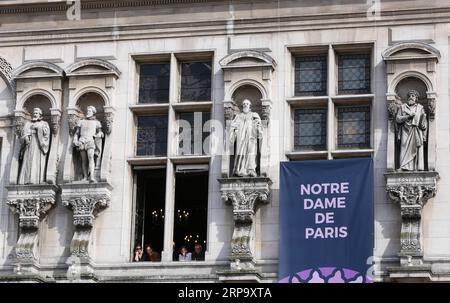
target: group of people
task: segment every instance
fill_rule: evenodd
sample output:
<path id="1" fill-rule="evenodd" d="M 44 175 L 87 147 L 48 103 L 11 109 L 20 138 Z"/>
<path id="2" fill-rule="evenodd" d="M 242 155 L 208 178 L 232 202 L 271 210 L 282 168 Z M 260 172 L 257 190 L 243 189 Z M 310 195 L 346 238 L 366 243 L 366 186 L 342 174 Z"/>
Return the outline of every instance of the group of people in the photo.
<path id="1" fill-rule="evenodd" d="M 173 261 L 205 261 L 205 254 L 203 248 L 201 244 L 195 244 L 194 248 L 194 252 L 189 252 L 187 246 L 182 246 L 178 253 L 176 250 L 174 245 L 173 257 Z M 136 245 L 134 252 L 133 262 L 158 262 L 162 260 L 160 254 L 153 249 L 152 245 L 146 244 L 144 251 L 141 245 Z"/>

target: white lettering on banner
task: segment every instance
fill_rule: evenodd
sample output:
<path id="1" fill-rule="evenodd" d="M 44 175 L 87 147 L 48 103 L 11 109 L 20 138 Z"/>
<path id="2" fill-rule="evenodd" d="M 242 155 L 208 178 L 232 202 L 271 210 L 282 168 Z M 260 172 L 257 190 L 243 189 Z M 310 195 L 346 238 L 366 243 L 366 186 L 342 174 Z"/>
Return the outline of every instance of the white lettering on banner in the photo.
<path id="1" fill-rule="evenodd" d="M 300 189 L 301 195 L 308 195 L 315 194 L 313 195 L 326 194 L 345 194 L 349 193 L 349 182 L 344 182 L 340 183 L 332 183 L 310 184 L 302 184 L 300 185 Z"/>
<path id="2" fill-rule="evenodd" d="M 350 182 L 333 183 L 328 183 L 300 184 L 300 193 L 303 197 L 303 208 L 305 211 L 310 210 L 314 213 L 314 223 L 317 227 L 305 227 L 305 239 L 329 239 L 344 238 L 348 237 L 348 226 L 322 226 L 325 225 L 331 225 L 335 224 L 335 210 L 345 209 L 347 201 L 345 195 L 350 193 Z M 332 210 L 325 212 L 318 212 L 321 210 Z M 313 197 L 313 196 L 321 195 L 322 197 Z M 332 195 L 340 195 L 338 196 L 330 196 Z M 323 197 L 325 195 L 329 197 Z"/>
<path id="3" fill-rule="evenodd" d="M 325 239 L 342 238 L 346 238 L 348 235 L 347 227 L 346 226 L 342 226 L 340 227 L 336 227 L 314 228 L 306 228 L 305 231 L 305 238 L 308 239 Z"/>

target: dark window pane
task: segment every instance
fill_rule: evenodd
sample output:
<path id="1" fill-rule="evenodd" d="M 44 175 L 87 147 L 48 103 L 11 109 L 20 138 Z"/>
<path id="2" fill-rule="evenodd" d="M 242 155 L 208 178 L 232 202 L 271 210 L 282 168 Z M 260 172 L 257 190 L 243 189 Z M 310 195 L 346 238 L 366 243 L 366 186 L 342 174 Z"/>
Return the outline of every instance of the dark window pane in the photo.
<path id="1" fill-rule="evenodd" d="M 297 57 L 295 63 L 295 96 L 315 96 L 326 95 L 327 89 L 327 56 L 309 56 L 307 57 Z"/>
<path id="2" fill-rule="evenodd" d="M 197 155 L 206 154 L 210 152 L 208 147 L 203 148 L 204 143 L 210 132 L 203 131 L 204 126 L 206 122 L 210 121 L 210 112 L 194 112 L 189 113 L 180 113 L 179 116 L 179 136 L 180 134 L 179 143 L 179 155 L 191 155 L 195 154 Z M 184 131 L 190 131 L 190 142 L 186 142 L 187 138 L 183 136 Z M 181 121 L 186 121 L 189 125 L 189 129 L 185 130 L 181 124 Z M 187 144 L 189 146 L 184 146 Z"/>
<path id="3" fill-rule="evenodd" d="M 338 106 L 338 148 L 370 148 L 370 106 Z"/>
<path id="4" fill-rule="evenodd" d="M 211 62 L 195 62 L 191 63 L 181 63 L 181 101 L 211 101 L 211 77 L 212 75 Z"/>
<path id="5" fill-rule="evenodd" d="M 168 120 L 167 115 L 156 115 L 152 116 L 138 116 L 137 143 L 136 156 L 165 156 L 167 153 L 167 134 Z"/>
<path id="6" fill-rule="evenodd" d="M 169 102 L 170 71 L 170 64 L 142 64 L 140 67 L 139 94 L 139 103 L 165 103 Z"/>
<path id="7" fill-rule="evenodd" d="M 339 94 L 353 94 L 370 93 L 370 75 L 371 71 L 370 64 L 370 55 L 339 55 L 339 77 L 338 84 Z"/>
<path id="8" fill-rule="evenodd" d="M 303 151 L 308 150 L 326 150 L 327 126 L 327 109 L 296 109 L 294 120 L 295 124 L 294 139 L 294 149 Z"/>

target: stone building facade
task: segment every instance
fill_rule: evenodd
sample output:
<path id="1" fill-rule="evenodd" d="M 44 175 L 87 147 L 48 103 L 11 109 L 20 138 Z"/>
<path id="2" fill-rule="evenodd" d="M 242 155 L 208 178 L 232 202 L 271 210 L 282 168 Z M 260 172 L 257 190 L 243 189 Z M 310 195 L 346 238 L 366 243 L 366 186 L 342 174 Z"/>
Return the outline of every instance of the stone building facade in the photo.
<path id="1" fill-rule="evenodd" d="M 374 273 L 376 281 L 450 281 L 450 126 L 449 83 L 450 8 L 447 1 L 382 0 L 378 1 L 248 0 L 167 0 L 131 1 L 89 0 L 75 1 L 6 0 L 0 2 L 0 281 L 132 281 L 277 282 L 279 233 L 279 163 L 285 161 L 371 157 L 374 161 L 374 236 Z M 401 172 L 397 112 L 414 89 L 427 117 L 422 168 Z M 255 175 L 236 177 L 233 173 L 234 161 L 228 139 L 234 118 L 247 98 L 261 122 Z M 183 244 L 193 246 L 201 243 L 205 251 L 205 261 L 176 262 L 173 253 Z M 161 262 L 133 262 L 134 247 L 151 243 L 161 256 Z M 179 120 L 195 125 L 185 142 L 179 140 L 184 128 Z M 37 169 L 43 177 L 23 179 Z M 39 166 L 36 154 L 43 159 L 44 167 Z"/>

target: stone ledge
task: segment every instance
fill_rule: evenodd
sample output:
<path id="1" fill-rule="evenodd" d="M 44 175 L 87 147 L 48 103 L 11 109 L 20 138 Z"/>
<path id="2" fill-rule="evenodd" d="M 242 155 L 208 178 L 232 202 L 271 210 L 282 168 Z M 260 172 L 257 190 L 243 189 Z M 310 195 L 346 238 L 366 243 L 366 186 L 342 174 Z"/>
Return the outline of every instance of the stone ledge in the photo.
<path id="1" fill-rule="evenodd" d="M 404 266 L 388 267 L 387 270 L 389 274 L 389 278 L 394 281 L 399 282 L 428 282 L 432 281 L 433 274 L 431 269 L 431 265 L 413 265 L 411 266 Z"/>

